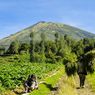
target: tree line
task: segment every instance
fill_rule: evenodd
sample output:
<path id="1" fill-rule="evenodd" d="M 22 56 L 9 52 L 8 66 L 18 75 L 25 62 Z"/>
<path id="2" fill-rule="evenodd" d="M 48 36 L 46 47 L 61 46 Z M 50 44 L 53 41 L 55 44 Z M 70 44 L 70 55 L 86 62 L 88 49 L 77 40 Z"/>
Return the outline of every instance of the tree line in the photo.
<path id="1" fill-rule="evenodd" d="M 84 38 L 78 41 L 76 41 L 76 40 L 72 38 L 67 35 L 62 36 L 58 33 L 56 33 L 54 34 L 55 38 L 54 40 L 46 40 L 46 35 L 45 33 L 41 33 L 40 38 L 41 36 L 41 41 L 37 42 L 36 42 L 34 38 L 35 36 L 35 32 L 32 32 L 30 35 L 30 44 L 24 43 L 20 43 L 19 41 L 15 41 L 10 44 L 9 48 L 5 51 L 5 49 L 4 48 L 0 48 L 0 54 L 4 54 L 3 53 L 6 55 L 7 54 L 11 55 L 16 54 L 29 53 L 30 55 L 30 61 L 34 63 L 35 62 L 43 63 L 41 62 L 50 63 L 56 63 L 58 62 L 66 64 L 65 66 L 68 67 L 66 70 L 73 73 L 76 71 L 76 62 L 81 58 L 79 57 L 94 49 L 95 47 L 95 39 Z"/>

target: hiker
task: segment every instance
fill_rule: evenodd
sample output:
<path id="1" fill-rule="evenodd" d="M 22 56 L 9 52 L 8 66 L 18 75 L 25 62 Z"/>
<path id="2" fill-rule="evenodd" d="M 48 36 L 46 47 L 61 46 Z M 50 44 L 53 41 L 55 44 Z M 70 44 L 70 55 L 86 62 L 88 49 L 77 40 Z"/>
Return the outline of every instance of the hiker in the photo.
<path id="1" fill-rule="evenodd" d="M 38 84 L 36 76 L 32 74 L 33 75 L 29 75 L 27 80 L 26 80 L 24 84 L 25 92 L 26 93 L 32 91 L 30 90 L 38 89 Z"/>
<path id="2" fill-rule="evenodd" d="M 85 60 L 84 57 L 85 56 L 81 56 L 80 60 L 78 64 L 78 71 L 77 71 L 79 76 L 80 82 L 80 88 L 84 88 L 85 86 L 85 81 L 87 73 L 87 71 L 86 64 L 84 60 Z"/>

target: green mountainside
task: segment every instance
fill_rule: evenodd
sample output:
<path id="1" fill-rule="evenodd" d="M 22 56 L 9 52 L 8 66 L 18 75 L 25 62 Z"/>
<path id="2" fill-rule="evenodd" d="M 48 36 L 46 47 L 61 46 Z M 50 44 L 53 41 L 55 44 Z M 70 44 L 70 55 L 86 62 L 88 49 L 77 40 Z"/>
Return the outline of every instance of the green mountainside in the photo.
<path id="1" fill-rule="evenodd" d="M 35 24 L 34 25 L 20 31 L 7 37 L 0 40 L 0 45 L 8 45 L 13 41 L 17 40 L 21 42 L 29 42 L 30 38 L 29 36 L 32 31 L 34 31 L 36 35 L 35 36 L 35 40 L 39 41 L 40 40 L 40 36 L 41 32 L 44 32 L 46 34 L 46 38 L 47 40 L 50 39 L 48 40 L 54 39 L 54 35 L 56 31 L 57 32 L 61 35 L 67 34 L 68 35 L 72 37 L 73 37 L 73 38 L 78 40 L 86 37 L 87 38 L 95 38 L 95 35 L 86 31 L 73 27 L 65 24 L 57 23 L 47 22 L 41 21 L 43 22 L 39 22 Z"/>

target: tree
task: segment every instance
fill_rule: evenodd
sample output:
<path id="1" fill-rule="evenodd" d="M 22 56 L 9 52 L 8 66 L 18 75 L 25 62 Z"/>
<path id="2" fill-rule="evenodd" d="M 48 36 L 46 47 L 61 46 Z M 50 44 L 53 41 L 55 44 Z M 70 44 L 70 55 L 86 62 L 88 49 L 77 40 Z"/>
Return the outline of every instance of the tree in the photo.
<path id="1" fill-rule="evenodd" d="M 75 45 L 72 50 L 77 56 L 78 57 L 79 57 L 84 54 L 84 46 L 82 40 L 78 41 Z"/>
<path id="2" fill-rule="evenodd" d="M 56 57 L 57 61 L 62 61 L 64 57 L 64 49 L 66 45 L 64 40 L 63 36 L 60 36 L 58 43 L 58 49 L 57 47 Z"/>
<path id="3" fill-rule="evenodd" d="M 30 41 L 30 60 L 31 62 L 35 62 L 35 46 L 34 35 L 35 35 L 33 30 L 30 35 L 31 40 Z"/>
<path id="4" fill-rule="evenodd" d="M 41 52 L 40 52 L 42 56 L 42 60 L 43 58 L 42 62 L 45 62 L 45 58 L 46 60 L 45 55 L 45 33 L 41 33 L 41 44 L 40 42 L 41 46 Z"/>
<path id="5" fill-rule="evenodd" d="M 19 44 L 19 42 L 17 41 L 13 41 L 10 45 L 7 51 L 8 54 L 18 54 Z"/>
<path id="6" fill-rule="evenodd" d="M 92 73 L 93 73 L 95 69 L 94 70 L 95 66 L 95 50 L 92 50 L 90 51 L 85 54 L 84 55 L 84 60 L 83 60 L 86 65 L 85 65 L 87 69 L 87 72 Z"/>
<path id="7" fill-rule="evenodd" d="M 55 43 L 58 50 L 59 48 L 59 39 L 60 37 L 58 32 L 56 32 L 55 35 Z"/>
<path id="8" fill-rule="evenodd" d="M 41 33 L 41 53 L 44 54 L 45 52 L 45 33 Z"/>
<path id="9" fill-rule="evenodd" d="M 45 44 L 45 50 L 46 62 L 55 63 L 56 63 L 56 54 L 57 50 L 55 42 L 51 41 L 47 41 Z"/>
<path id="10" fill-rule="evenodd" d="M 90 39 L 86 38 L 83 39 L 83 44 L 86 45 L 88 45 L 90 43 Z"/>
<path id="11" fill-rule="evenodd" d="M 63 62 L 65 66 L 65 70 L 67 75 L 70 76 L 75 74 L 77 70 L 77 66 L 76 61 L 77 63 L 77 57 L 75 53 L 71 52 L 71 51 L 70 47 L 68 47 L 64 49 L 64 57 Z"/>
<path id="12" fill-rule="evenodd" d="M 94 39 L 92 39 L 84 38 L 83 40 L 84 48 L 84 52 L 87 53 L 89 51 L 94 49 Z"/>
<path id="13" fill-rule="evenodd" d="M 0 47 L 0 55 L 3 55 L 5 52 L 5 48 L 4 47 Z"/>
<path id="14" fill-rule="evenodd" d="M 75 42 L 75 40 L 71 38 L 71 37 L 66 34 L 64 36 L 65 43 L 72 48 L 74 46 Z"/>
<path id="15" fill-rule="evenodd" d="M 19 48 L 19 53 L 21 53 L 23 51 L 28 52 L 29 48 L 29 44 L 25 43 L 22 43 Z"/>

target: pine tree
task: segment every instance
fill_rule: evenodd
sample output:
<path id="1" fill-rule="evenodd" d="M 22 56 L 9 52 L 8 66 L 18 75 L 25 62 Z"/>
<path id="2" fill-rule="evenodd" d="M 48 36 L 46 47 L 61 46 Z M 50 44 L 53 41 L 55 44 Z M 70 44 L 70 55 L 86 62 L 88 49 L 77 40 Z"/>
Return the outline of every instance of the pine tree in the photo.
<path id="1" fill-rule="evenodd" d="M 41 46 L 41 52 L 40 52 L 42 56 L 42 62 L 45 62 L 45 58 L 46 60 L 45 55 L 45 33 L 41 33 L 41 44 L 40 42 Z"/>
<path id="2" fill-rule="evenodd" d="M 31 38 L 30 45 L 30 62 L 35 62 L 35 46 L 34 35 L 35 35 L 34 32 L 35 31 L 31 32 L 30 37 Z"/>

